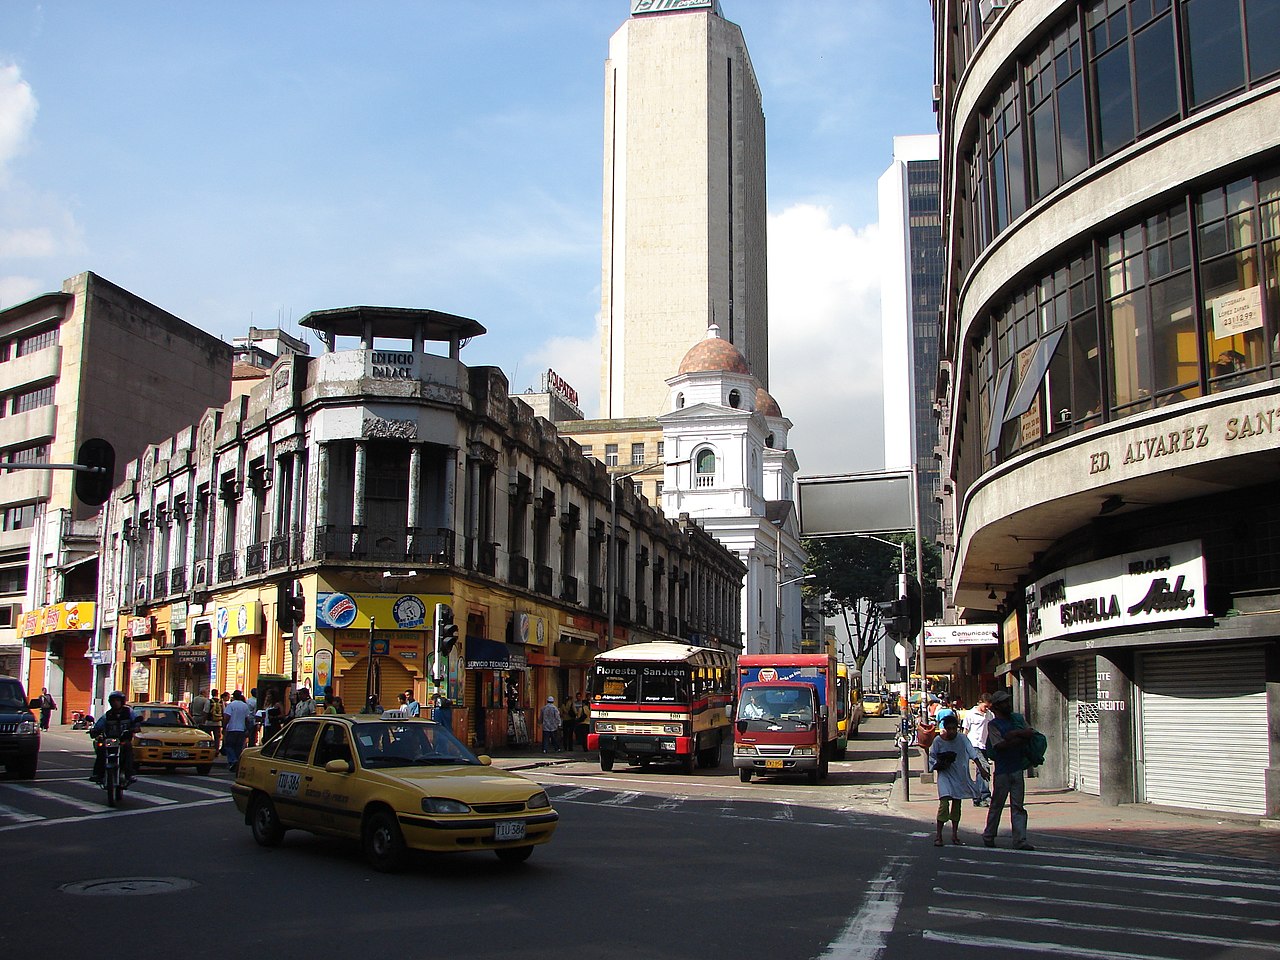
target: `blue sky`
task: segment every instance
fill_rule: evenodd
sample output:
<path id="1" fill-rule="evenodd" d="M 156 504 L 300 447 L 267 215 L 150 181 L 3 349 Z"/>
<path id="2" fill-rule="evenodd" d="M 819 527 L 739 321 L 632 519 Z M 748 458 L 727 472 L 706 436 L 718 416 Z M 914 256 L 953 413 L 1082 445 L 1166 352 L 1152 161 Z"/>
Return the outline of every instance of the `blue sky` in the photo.
<path id="1" fill-rule="evenodd" d="M 89 269 L 228 341 L 252 325 L 290 329 L 309 311 L 358 304 L 428 307 L 476 318 L 491 332 L 465 348 L 464 361 L 499 365 L 520 393 L 552 366 L 577 388 L 589 415 L 597 411 L 601 249 L 603 70 L 610 36 L 628 15 L 628 0 L 288 0 L 203 3 L 162 0 L 6 0 L 0 7 L 0 309 L 61 286 L 63 279 Z M 795 427 L 791 436 L 803 473 L 837 473 L 882 465 L 875 182 L 890 162 L 893 135 L 933 132 L 931 25 L 925 0 L 722 0 L 723 15 L 742 27 L 762 91 L 768 135 L 769 266 L 772 392 Z"/>

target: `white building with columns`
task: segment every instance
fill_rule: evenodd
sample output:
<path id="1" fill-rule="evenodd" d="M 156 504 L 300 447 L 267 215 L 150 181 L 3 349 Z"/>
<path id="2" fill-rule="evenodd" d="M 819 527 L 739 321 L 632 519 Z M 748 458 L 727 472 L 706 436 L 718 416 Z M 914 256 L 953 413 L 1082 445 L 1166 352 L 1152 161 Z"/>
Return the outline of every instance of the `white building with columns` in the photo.
<path id="1" fill-rule="evenodd" d="M 801 580 L 806 554 L 801 543 L 794 503 L 794 480 L 799 464 L 787 444 L 790 422 L 754 375 L 738 348 L 720 337 L 719 327 L 711 323 L 706 336 L 686 353 L 675 376 L 667 380 L 669 391 L 667 411 L 660 415 L 665 463 L 661 506 L 667 517 L 693 519 L 748 567 L 742 598 L 743 653 L 801 653 L 802 619 Z"/>

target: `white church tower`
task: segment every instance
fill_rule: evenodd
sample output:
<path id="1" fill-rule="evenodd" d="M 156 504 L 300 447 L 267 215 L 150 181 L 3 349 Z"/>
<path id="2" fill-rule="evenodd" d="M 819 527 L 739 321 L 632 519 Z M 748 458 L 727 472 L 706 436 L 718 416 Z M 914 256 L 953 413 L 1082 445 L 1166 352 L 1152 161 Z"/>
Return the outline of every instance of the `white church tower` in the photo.
<path id="1" fill-rule="evenodd" d="M 786 442 L 791 423 L 756 379 L 739 349 L 721 337 L 718 326 L 711 324 L 705 337 L 686 353 L 675 376 L 666 381 L 669 388 L 667 411 L 658 417 L 663 433 L 664 476 L 661 507 L 669 518 L 687 514 L 748 565 L 742 603 L 743 653 L 801 653 L 803 552 L 794 504 L 794 478 L 799 465 Z"/>

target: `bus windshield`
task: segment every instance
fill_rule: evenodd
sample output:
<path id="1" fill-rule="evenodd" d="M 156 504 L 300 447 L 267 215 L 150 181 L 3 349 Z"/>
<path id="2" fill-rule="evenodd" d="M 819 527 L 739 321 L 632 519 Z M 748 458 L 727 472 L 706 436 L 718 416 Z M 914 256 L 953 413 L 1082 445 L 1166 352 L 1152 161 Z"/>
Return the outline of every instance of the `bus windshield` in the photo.
<path id="1" fill-rule="evenodd" d="M 689 669 L 683 665 L 620 663 L 609 662 L 598 664 L 594 686 L 595 695 L 598 700 L 604 702 L 666 704 L 689 704 Z"/>

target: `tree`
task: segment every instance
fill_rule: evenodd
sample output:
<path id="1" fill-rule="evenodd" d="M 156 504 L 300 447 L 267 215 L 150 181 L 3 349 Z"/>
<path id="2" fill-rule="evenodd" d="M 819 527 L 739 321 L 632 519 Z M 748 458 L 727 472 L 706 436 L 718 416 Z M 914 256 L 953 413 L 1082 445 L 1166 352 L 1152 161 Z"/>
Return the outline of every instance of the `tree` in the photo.
<path id="1" fill-rule="evenodd" d="M 816 578 L 805 583 L 805 594 L 820 599 L 823 616 L 837 618 L 844 623 L 849 652 L 860 672 L 871 651 L 885 634 L 877 603 L 898 598 L 898 578 L 902 551 L 896 544 L 905 543 L 908 572 L 915 572 L 915 542 L 912 534 L 886 536 L 882 539 L 894 541 L 894 546 L 864 537 L 853 536 L 812 539 L 804 541 L 809 558 L 804 571 Z M 941 615 L 941 594 L 936 585 L 941 564 L 940 554 L 935 545 L 926 543 L 923 550 L 926 575 L 924 579 L 925 620 L 936 619 Z"/>

